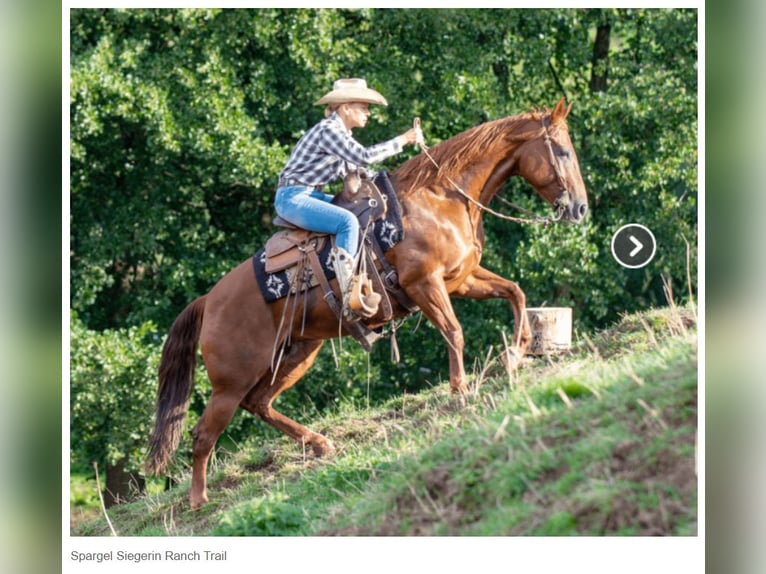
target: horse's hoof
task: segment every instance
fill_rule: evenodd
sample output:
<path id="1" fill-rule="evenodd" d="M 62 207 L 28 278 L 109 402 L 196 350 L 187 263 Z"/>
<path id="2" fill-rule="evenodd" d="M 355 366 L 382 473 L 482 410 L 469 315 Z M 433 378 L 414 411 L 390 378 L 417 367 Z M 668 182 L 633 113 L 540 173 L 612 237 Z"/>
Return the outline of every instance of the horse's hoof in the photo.
<path id="1" fill-rule="evenodd" d="M 461 383 L 462 384 L 452 386 L 452 384 L 450 388 L 452 394 L 455 395 L 464 396 L 468 394 L 468 388 L 465 384 Z"/>
<path id="2" fill-rule="evenodd" d="M 320 457 L 326 456 L 331 454 L 335 452 L 335 448 L 330 441 L 322 437 L 320 438 L 313 438 L 311 442 L 312 448 L 315 456 Z"/>
<path id="3" fill-rule="evenodd" d="M 202 506 L 208 502 L 208 497 L 204 494 L 200 497 L 194 497 L 193 495 L 190 499 L 190 507 L 192 511 L 198 511 Z"/>

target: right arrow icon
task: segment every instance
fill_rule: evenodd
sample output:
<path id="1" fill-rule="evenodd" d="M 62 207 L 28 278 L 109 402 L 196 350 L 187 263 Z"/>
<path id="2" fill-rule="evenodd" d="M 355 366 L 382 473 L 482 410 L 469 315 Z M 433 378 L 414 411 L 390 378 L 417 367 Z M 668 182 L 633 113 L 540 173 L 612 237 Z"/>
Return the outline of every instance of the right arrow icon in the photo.
<path id="1" fill-rule="evenodd" d="M 629 238 L 631 242 L 635 245 L 634 249 L 628 254 L 631 258 L 636 256 L 643 247 L 643 244 L 637 239 L 632 235 L 630 235 Z"/>
<path id="2" fill-rule="evenodd" d="M 621 265 L 629 269 L 637 269 L 643 267 L 649 263 L 655 255 L 656 247 L 656 242 L 653 234 L 648 228 L 640 224 L 631 223 L 623 226 L 614 233 L 611 244 L 612 253 L 616 261 Z"/>

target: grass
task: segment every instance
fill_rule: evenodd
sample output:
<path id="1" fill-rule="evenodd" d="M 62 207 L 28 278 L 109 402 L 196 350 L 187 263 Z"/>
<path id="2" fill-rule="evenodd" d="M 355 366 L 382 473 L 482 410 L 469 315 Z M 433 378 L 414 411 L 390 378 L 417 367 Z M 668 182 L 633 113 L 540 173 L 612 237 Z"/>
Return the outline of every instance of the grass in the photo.
<path id="1" fill-rule="evenodd" d="M 697 484 L 695 451 L 697 427 L 697 361 L 696 324 L 692 310 L 672 307 L 624 317 L 617 325 L 589 337 L 582 335 L 569 353 L 528 361 L 518 373 L 510 377 L 496 358 L 488 357 L 472 376 L 470 394 L 462 398 L 449 395 L 447 383 L 415 395 L 403 395 L 372 409 L 346 405 L 309 425 L 332 440 L 339 452 L 327 459 L 316 459 L 285 437 L 259 444 L 241 444 L 236 451 L 212 461 L 209 473 L 209 503 L 197 512 L 188 511 L 188 477 L 171 491 L 151 494 L 133 502 L 108 509 L 116 533 L 125 536 L 183 536 L 444 535 L 477 536 L 520 535 L 551 536 L 592 535 L 694 535 L 697 531 Z M 77 522 L 71 533 L 85 536 L 110 534 L 103 515 Z"/>

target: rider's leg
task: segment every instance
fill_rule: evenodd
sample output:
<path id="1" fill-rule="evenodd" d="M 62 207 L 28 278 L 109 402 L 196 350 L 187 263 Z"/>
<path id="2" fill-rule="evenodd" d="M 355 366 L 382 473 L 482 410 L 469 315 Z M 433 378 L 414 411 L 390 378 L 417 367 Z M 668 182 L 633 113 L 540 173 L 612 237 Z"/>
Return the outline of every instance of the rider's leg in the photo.
<path id="1" fill-rule="evenodd" d="M 331 204 L 332 196 L 305 186 L 286 186 L 278 189 L 275 203 L 276 211 L 281 217 L 299 227 L 313 231 L 336 235 L 336 246 L 333 252 L 333 264 L 341 290 L 344 309 L 351 308 L 355 313 L 368 317 L 376 313 L 381 297 L 378 293 L 363 293 L 360 285 L 355 282 L 354 267 L 354 259 L 357 255 L 359 232 L 359 224 L 356 216 L 346 209 Z M 352 297 L 352 291 L 356 296 Z"/>
<path id="2" fill-rule="evenodd" d="M 284 219 L 299 227 L 313 231 L 332 234 L 336 235 L 336 244 L 355 257 L 358 248 L 359 226 L 357 218 L 348 210 L 330 203 L 332 196 L 309 187 L 299 186 L 286 186 L 278 189 L 275 202 L 276 211 Z"/>

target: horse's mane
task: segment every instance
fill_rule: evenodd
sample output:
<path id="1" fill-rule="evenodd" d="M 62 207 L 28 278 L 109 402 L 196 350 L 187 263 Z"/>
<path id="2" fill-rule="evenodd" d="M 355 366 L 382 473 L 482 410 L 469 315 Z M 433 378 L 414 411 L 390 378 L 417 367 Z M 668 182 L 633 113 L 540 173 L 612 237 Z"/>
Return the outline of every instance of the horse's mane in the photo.
<path id="1" fill-rule="evenodd" d="M 458 134 L 428 149 L 429 154 L 438 165 L 438 169 L 425 153 L 421 153 L 402 164 L 394 173 L 398 181 L 413 181 L 407 187 L 413 189 L 427 182 L 432 183 L 438 179 L 456 178 L 466 167 L 485 155 L 491 145 L 501 139 L 508 142 L 525 140 L 538 134 L 540 129 L 529 130 L 524 128 L 531 121 L 541 122 L 544 116 L 550 113 L 548 109 L 533 111 L 486 122 Z"/>

